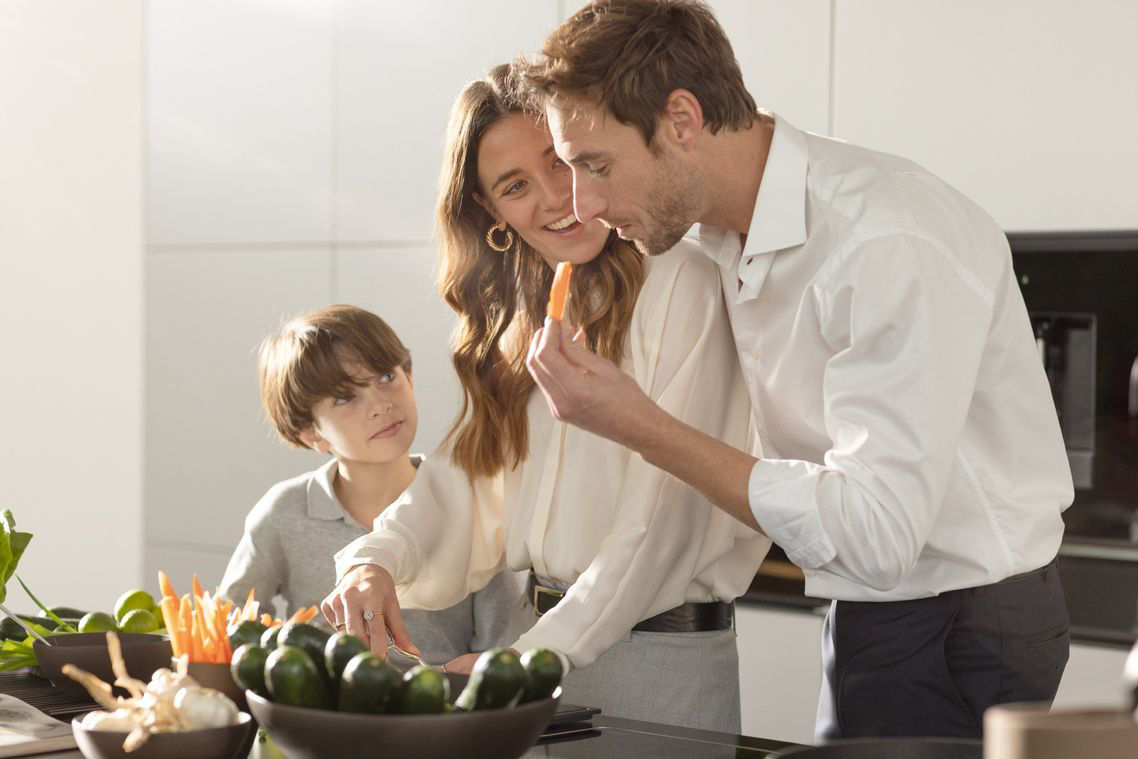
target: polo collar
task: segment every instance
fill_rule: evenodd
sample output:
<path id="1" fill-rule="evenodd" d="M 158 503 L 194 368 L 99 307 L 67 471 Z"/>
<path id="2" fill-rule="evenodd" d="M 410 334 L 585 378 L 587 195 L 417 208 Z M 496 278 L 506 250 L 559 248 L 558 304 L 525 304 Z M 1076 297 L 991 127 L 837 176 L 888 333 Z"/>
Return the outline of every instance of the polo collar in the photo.
<path id="1" fill-rule="evenodd" d="M 337 460 L 333 457 L 313 473 L 307 484 L 306 495 L 308 516 L 314 519 L 328 521 L 340 519 L 354 523 L 355 521 L 342 506 L 334 490 L 334 482 L 337 470 Z M 423 455 L 411 454 L 410 458 L 413 465 L 418 468 L 423 460 Z"/>

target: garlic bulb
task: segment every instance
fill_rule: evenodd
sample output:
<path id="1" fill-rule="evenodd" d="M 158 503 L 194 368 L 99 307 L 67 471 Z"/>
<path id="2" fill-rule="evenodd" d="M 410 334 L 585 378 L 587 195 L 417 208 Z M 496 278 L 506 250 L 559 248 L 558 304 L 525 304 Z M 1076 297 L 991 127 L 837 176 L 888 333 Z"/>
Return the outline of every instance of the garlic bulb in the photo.
<path id="1" fill-rule="evenodd" d="M 118 709 L 113 712 L 103 711 L 93 711 L 84 716 L 80 723 L 83 728 L 91 730 L 129 732 L 139 726 L 141 722 L 136 712 L 129 709 Z"/>
<path id="2" fill-rule="evenodd" d="M 235 724 L 238 719 L 238 710 L 235 704 L 225 695 L 215 690 L 192 685 L 178 689 L 173 704 L 184 729 L 189 730 L 225 726 Z"/>

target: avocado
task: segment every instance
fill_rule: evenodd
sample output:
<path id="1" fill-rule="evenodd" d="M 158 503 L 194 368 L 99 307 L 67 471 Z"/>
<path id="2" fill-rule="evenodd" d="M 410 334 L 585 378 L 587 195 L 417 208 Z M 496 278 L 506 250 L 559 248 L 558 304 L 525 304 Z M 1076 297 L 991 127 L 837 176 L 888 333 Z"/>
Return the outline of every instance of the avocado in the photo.
<path id="1" fill-rule="evenodd" d="M 383 660 L 369 652 L 361 652 L 352 657 L 343 668 L 339 683 L 338 711 L 376 714 L 383 713 L 402 687 L 402 680 L 397 671 Z"/>
<path id="2" fill-rule="evenodd" d="M 529 650 L 521 657 L 520 662 L 526 673 L 526 683 L 519 704 L 551 697 L 559 685 L 563 675 L 563 667 L 560 657 L 552 651 L 542 648 L 537 648 Z"/>
<path id="3" fill-rule="evenodd" d="M 269 694 L 265 680 L 265 666 L 269 651 L 256 643 L 247 643 L 242 645 L 234 652 L 231 663 L 231 674 L 235 682 L 243 689 L 251 690 L 263 697 L 269 698 Z"/>
<path id="4" fill-rule="evenodd" d="M 409 714 L 432 714 L 443 713 L 449 694 L 449 683 L 445 676 L 433 668 L 422 665 L 418 665 L 404 673 L 402 685 L 396 694 L 390 709 L 392 713 Z"/>
<path id="5" fill-rule="evenodd" d="M 323 678 L 310 657 L 303 649 L 293 646 L 281 644 L 267 656 L 264 669 L 267 688 L 270 695 L 275 702 L 293 706 L 317 709 L 331 709 L 332 703 Z"/>
<path id="6" fill-rule="evenodd" d="M 332 683 L 338 683 L 347 664 L 358 654 L 370 651 L 368 645 L 356 636 L 343 632 L 337 632 L 331 636 L 325 644 L 324 653 L 324 664 Z"/>
<path id="7" fill-rule="evenodd" d="M 261 622 L 254 620 L 242 620 L 229 634 L 229 640 L 232 650 L 235 651 L 242 646 L 246 644 L 259 644 L 262 636 L 265 632 L 267 628 Z"/>
<path id="8" fill-rule="evenodd" d="M 262 635 L 260 641 L 260 645 L 270 651 L 275 650 L 278 643 L 278 638 L 281 628 L 280 624 L 267 629 Z"/>
<path id="9" fill-rule="evenodd" d="M 330 633 L 307 623 L 289 622 L 282 625 L 277 642 L 278 646 L 285 645 L 299 647 L 307 653 L 322 676 L 326 678 L 326 683 L 331 683 L 327 675 L 324 652 Z"/>
<path id="10" fill-rule="evenodd" d="M 469 711 L 501 708 L 515 705 L 526 683 L 526 673 L 515 653 L 506 648 L 496 648 L 484 652 L 476 661 L 469 680 L 466 686 L 455 703 L 457 708 Z"/>

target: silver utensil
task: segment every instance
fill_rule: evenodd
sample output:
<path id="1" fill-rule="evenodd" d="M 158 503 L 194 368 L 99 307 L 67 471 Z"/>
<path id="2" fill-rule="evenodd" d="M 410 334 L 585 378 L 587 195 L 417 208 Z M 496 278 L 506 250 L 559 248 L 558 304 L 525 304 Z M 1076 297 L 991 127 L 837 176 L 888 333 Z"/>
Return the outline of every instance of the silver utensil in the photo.
<path id="1" fill-rule="evenodd" d="M 24 622 L 21 618 L 0 603 L 0 611 L 12 619 L 28 633 L 28 634 L 46 645 L 53 645 L 50 641 L 37 632 Z"/>

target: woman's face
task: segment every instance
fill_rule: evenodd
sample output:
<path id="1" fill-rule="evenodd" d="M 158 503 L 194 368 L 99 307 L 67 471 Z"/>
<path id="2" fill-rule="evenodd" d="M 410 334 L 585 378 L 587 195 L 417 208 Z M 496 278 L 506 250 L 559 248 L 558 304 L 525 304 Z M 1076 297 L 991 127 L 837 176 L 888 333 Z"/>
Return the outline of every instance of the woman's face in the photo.
<path id="1" fill-rule="evenodd" d="M 568 261 L 575 265 L 589 262 L 601 252 L 610 230 L 597 221 L 582 224 L 575 219 L 572 198 L 572 173 L 554 152 L 550 134 L 545 124 L 522 114 L 508 114 L 484 132 L 477 156 L 480 191 L 477 197 L 499 224 L 503 220 L 552 266 L 561 261 Z"/>

